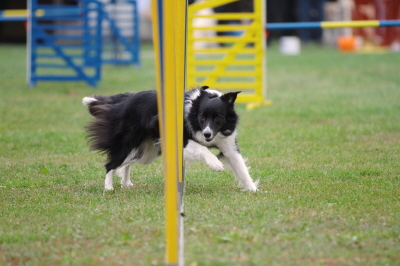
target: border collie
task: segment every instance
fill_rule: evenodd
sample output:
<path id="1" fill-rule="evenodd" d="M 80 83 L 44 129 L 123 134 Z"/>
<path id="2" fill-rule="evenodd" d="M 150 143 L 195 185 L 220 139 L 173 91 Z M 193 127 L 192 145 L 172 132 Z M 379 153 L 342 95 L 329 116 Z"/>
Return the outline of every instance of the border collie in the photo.
<path id="1" fill-rule="evenodd" d="M 94 119 L 86 126 L 87 136 L 92 150 L 97 150 L 107 155 L 105 186 L 105 190 L 113 190 L 113 176 L 116 170 L 121 179 L 121 187 L 129 187 L 133 186 L 130 180 L 130 168 L 133 163 L 148 164 L 154 161 L 161 153 L 156 91 L 151 90 L 134 93 L 127 93 L 108 96 L 94 95 L 90 97 L 84 97 L 82 102 Z M 184 161 L 201 160 L 215 171 L 223 171 L 225 167 L 231 170 L 245 190 L 252 191 L 257 191 L 258 181 L 254 182 L 250 176 L 248 170 L 237 146 L 236 140 L 238 117 L 234 109 L 234 103 L 239 92 L 232 92 L 223 94 L 215 90 L 209 90 L 207 86 L 191 90 L 185 93 L 184 112 Z M 208 148 L 216 148 L 221 151 L 217 158 Z"/>

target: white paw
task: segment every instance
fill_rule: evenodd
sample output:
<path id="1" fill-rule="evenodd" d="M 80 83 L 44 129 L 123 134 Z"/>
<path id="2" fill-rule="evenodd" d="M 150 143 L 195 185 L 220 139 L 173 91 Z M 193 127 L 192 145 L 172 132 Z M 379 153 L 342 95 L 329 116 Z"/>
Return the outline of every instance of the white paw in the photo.
<path id="1" fill-rule="evenodd" d="M 216 156 L 213 157 L 210 157 L 206 158 L 206 163 L 211 169 L 215 171 L 220 172 L 224 170 L 224 167 L 221 161 L 220 162 Z"/>
<path id="2" fill-rule="evenodd" d="M 258 190 L 256 186 L 251 186 L 245 189 L 244 190 L 244 191 L 257 192 Z"/>
<path id="3" fill-rule="evenodd" d="M 249 183 L 249 184 L 244 185 L 245 188 L 244 191 L 256 192 L 259 191 L 257 187 L 259 183 L 259 180 L 257 180 L 257 181 Z"/>
<path id="4" fill-rule="evenodd" d="M 108 184 L 107 185 L 106 183 L 105 188 L 106 191 L 110 191 L 114 190 L 113 186 Z"/>
<path id="5" fill-rule="evenodd" d="M 121 181 L 121 188 L 125 188 L 132 187 L 134 186 L 132 182 L 130 181 L 125 182 Z"/>

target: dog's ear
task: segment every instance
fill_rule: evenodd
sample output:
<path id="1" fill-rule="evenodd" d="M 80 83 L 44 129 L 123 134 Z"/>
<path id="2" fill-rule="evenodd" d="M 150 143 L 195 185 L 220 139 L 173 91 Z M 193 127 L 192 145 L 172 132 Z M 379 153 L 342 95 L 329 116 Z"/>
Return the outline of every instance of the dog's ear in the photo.
<path id="1" fill-rule="evenodd" d="M 237 93 L 238 94 L 242 91 L 239 91 L 235 92 L 230 92 L 225 94 L 220 97 L 223 102 L 227 102 L 228 104 L 233 105 L 237 97 Z"/>
<path id="2" fill-rule="evenodd" d="M 200 87 L 201 90 L 205 90 L 209 88 L 209 86 L 204 86 Z"/>

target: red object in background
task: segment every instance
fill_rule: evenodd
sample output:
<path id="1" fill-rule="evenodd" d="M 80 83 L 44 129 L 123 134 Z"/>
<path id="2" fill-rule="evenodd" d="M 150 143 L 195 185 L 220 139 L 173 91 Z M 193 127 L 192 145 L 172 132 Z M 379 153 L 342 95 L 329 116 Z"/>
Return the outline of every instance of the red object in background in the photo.
<path id="1" fill-rule="evenodd" d="M 270 31 L 266 29 L 265 31 L 265 35 L 266 39 L 268 39 L 270 32 Z"/>
<path id="2" fill-rule="evenodd" d="M 400 19 L 400 0 L 353 0 L 355 5 L 352 14 L 352 20 L 396 20 Z M 371 42 L 375 44 L 385 46 L 389 46 L 396 41 L 400 41 L 400 27 L 383 27 L 381 28 L 357 28 L 352 30 L 354 35 L 362 36 L 366 42 Z"/>

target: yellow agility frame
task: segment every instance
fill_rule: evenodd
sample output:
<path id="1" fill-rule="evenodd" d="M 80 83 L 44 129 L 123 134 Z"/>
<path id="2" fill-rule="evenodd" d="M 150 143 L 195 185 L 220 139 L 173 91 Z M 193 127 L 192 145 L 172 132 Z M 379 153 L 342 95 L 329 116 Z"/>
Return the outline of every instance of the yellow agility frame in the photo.
<path id="1" fill-rule="evenodd" d="M 197 12 L 206 8 L 211 8 L 236 1 L 238 0 L 210 0 L 190 5 L 188 9 L 188 40 L 187 53 L 188 67 L 187 80 L 188 86 L 193 87 L 200 85 L 207 85 L 214 89 L 232 91 L 237 90 L 244 91 L 238 97 L 237 102 L 243 102 L 248 103 L 247 108 L 251 109 L 257 106 L 271 104 L 271 102 L 266 100 L 266 59 L 265 36 L 265 0 L 252 0 L 254 4 L 254 13 L 224 13 L 205 15 L 198 14 Z M 198 18 L 202 18 L 228 20 L 247 20 L 249 24 L 233 25 L 197 26 L 193 25 L 193 21 Z M 241 31 L 240 36 L 206 37 L 195 37 L 194 31 L 212 30 L 216 32 L 228 32 Z M 197 40 L 208 43 L 216 43 L 229 44 L 224 47 L 197 49 L 193 46 Z"/>

